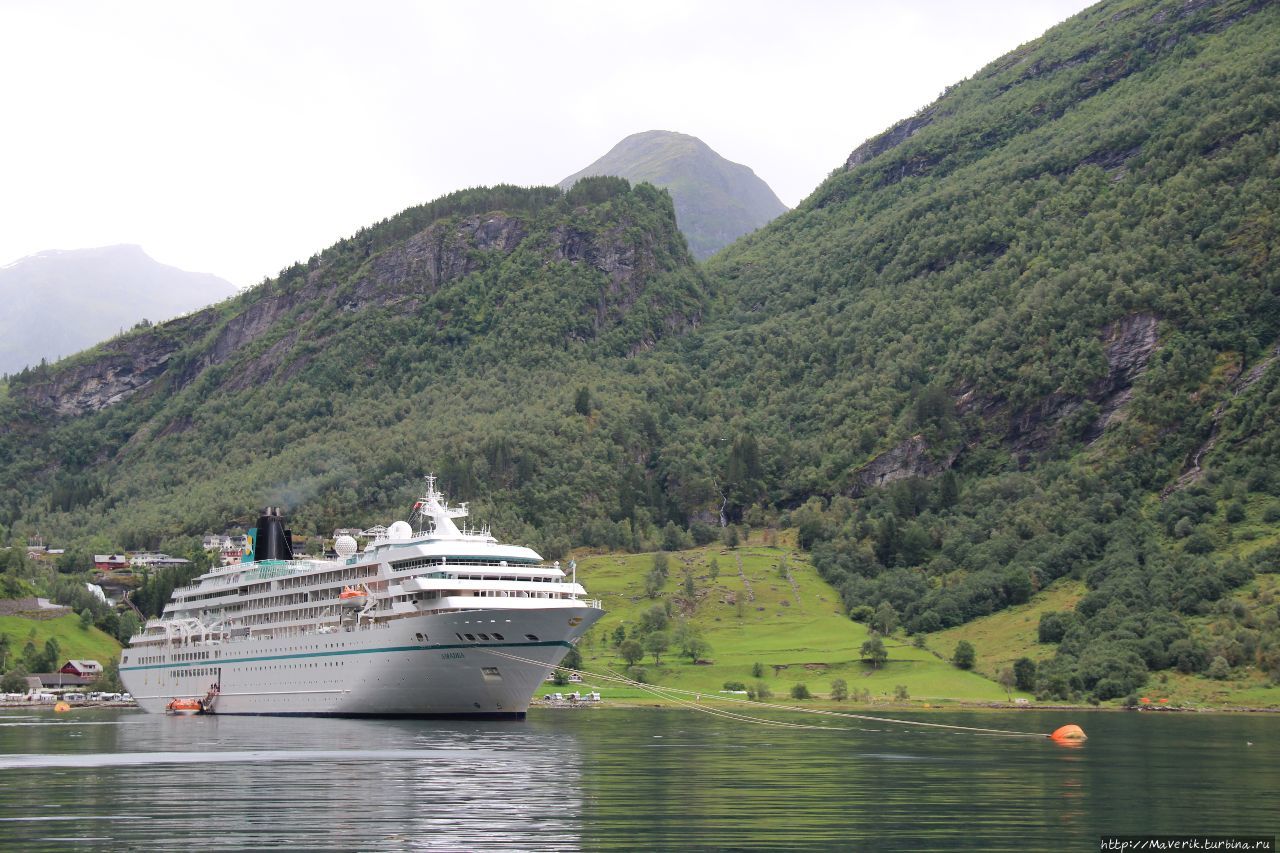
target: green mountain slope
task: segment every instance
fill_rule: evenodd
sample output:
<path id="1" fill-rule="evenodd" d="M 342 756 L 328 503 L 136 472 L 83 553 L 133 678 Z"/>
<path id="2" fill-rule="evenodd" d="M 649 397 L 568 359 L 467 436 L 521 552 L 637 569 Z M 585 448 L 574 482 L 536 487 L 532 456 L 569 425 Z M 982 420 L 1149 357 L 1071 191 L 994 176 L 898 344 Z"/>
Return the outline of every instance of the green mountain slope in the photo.
<path id="1" fill-rule="evenodd" d="M 628 453 L 623 433 L 575 411 L 575 375 L 590 379 L 600 358 L 623 358 L 696 325 L 704 304 L 703 286 L 674 223 L 669 197 L 647 185 L 632 189 L 619 178 L 585 180 L 567 197 L 554 188 L 472 190 L 414 209 L 345 241 L 234 300 L 171 323 L 134 332 L 51 368 L 24 372 L 8 383 L 0 445 L 7 489 L 3 514 L 15 535 L 38 528 L 51 541 L 94 530 L 100 548 L 138 547 L 250 516 L 265 502 L 295 507 L 294 530 L 324 533 L 410 500 L 420 476 L 435 469 L 456 495 L 473 496 L 479 481 L 517 492 L 529 485 L 528 500 L 505 502 L 502 530 L 533 539 L 552 552 L 566 546 L 569 527 L 615 486 L 609 467 L 589 463 Z"/>
<path id="2" fill-rule="evenodd" d="M 1016 604 L 1060 576 L 1080 576 L 1090 588 L 1042 681 L 1046 694 L 1124 695 L 1161 668 L 1202 671 L 1213 657 L 1186 621 L 1255 571 L 1275 571 L 1275 561 L 1233 559 L 1227 550 L 1248 510 L 1231 504 L 1276 494 L 1274 402 L 1280 287 L 1275 260 L 1280 102 L 1271 83 L 1280 67 L 1280 10 L 1269 4 L 1224 2 L 1190 7 L 1131 2 L 1100 4 L 977 74 L 917 116 L 865 145 L 799 209 L 718 256 L 707 269 L 735 323 L 708 324 L 696 355 L 707 370 L 700 391 L 719 394 L 721 410 L 749 412 L 736 429 L 757 436 L 762 474 L 739 499 L 745 506 L 762 494 L 786 506 L 822 494 L 791 515 L 819 567 L 853 605 L 890 601 L 914 631 L 941 629 Z M 1238 660 L 1274 670 L 1274 633 Z M 1275 524 L 1251 535 L 1276 537 Z"/>
<path id="3" fill-rule="evenodd" d="M 591 165 L 561 181 L 558 186 L 567 190 L 585 176 L 614 175 L 636 182 L 647 182 L 669 191 L 674 202 L 678 224 L 696 258 L 706 258 L 741 236 L 761 227 L 787 210 L 766 183 L 745 166 L 726 160 L 696 137 L 678 133 L 657 130 L 629 135 Z"/>

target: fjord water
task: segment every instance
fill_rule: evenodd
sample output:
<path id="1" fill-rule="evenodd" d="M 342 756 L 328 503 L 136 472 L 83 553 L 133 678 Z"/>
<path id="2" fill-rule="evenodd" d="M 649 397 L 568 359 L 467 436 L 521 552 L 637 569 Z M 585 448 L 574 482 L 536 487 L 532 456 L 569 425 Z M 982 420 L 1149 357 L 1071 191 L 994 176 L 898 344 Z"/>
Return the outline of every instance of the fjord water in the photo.
<path id="1" fill-rule="evenodd" d="M 1091 738 L 1079 748 L 1058 746 L 1044 738 L 1019 738 L 794 715 L 774 715 L 773 720 L 830 726 L 826 730 L 787 728 L 736 722 L 690 711 L 597 709 L 568 711 L 535 710 L 525 722 L 414 721 L 149 716 L 133 711 L 0 712 L 0 849 L 409 849 L 486 850 L 867 849 L 1096 850 L 1099 835 L 1148 833 L 1275 834 L 1280 823 L 1280 718 L 1275 716 L 1154 713 L 915 713 L 912 719 L 1042 733 L 1070 720 L 1081 723 Z"/>

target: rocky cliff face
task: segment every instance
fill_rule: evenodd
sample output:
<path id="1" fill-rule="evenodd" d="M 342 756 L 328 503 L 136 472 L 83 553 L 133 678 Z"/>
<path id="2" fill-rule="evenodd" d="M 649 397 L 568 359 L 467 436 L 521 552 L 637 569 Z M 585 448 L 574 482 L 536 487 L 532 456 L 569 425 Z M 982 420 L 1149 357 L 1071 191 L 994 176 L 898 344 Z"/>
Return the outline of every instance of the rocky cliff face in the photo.
<path id="1" fill-rule="evenodd" d="M 1081 410 L 1086 402 L 1094 404 L 1099 412 L 1086 429 L 1086 439 L 1095 440 L 1122 411 L 1131 396 L 1133 384 L 1145 369 L 1157 346 L 1158 317 L 1138 313 L 1103 328 L 1101 335 L 1108 365 L 1107 375 L 1094 384 L 1086 397 L 1057 393 L 1049 395 L 1031 407 L 1013 413 L 1004 399 L 977 394 L 972 388 L 962 389 L 955 397 L 955 410 L 960 417 L 975 416 L 987 426 L 1004 423 L 1005 442 L 1017 456 L 1024 457 L 1044 449 L 1056 438 L 1064 421 Z M 874 487 L 911 477 L 932 477 L 950 468 L 961 452 L 960 448 L 945 454 L 933 453 L 923 435 L 916 435 L 901 442 L 855 472 L 851 495 L 857 496 Z"/>
<path id="2" fill-rule="evenodd" d="M 958 407 L 960 413 L 978 412 L 989 423 L 999 418 L 1008 418 L 1006 441 L 1019 458 L 1041 451 L 1052 443 L 1066 422 L 1082 410 L 1086 403 L 1094 405 L 1097 413 L 1083 427 L 1083 437 L 1090 442 L 1096 440 L 1114 419 L 1121 416 L 1125 405 L 1131 397 L 1133 383 L 1145 370 L 1158 344 L 1158 318 L 1146 313 L 1126 317 L 1104 328 L 1100 334 L 1108 367 L 1106 375 L 1095 383 L 1084 396 L 1056 392 L 1047 396 L 1034 405 L 1017 412 L 1010 412 L 1002 401 L 978 398 L 969 393 L 961 396 Z"/>
<path id="3" fill-rule="evenodd" d="M 879 456 L 855 473 L 850 495 L 854 497 L 862 495 L 869 489 L 889 484 L 895 481 L 915 477 L 932 477 L 950 468 L 958 453 L 953 451 L 940 459 L 934 459 L 929 454 L 930 448 L 922 435 L 914 435 Z"/>
<path id="4" fill-rule="evenodd" d="M 353 291 L 339 300 L 339 307 L 345 310 L 358 310 L 371 304 L 412 301 L 417 297 L 434 292 L 445 283 L 461 278 L 482 267 L 482 253 L 496 252 L 505 255 L 513 251 L 527 236 L 527 227 L 521 219 L 503 214 L 467 217 L 456 223 L 439 223 L 378 255 L 370 261 Z"/>
<path id="5" fill-rule="evenodd" d="M 910 118 L 899 122 L 888 130 L 862 143 L 848 157 L 844 166 L 845 170 L 851 170 L 892 149 L 897 147 L 931 124 L 936 110 L 936 106 L 925 110 Z"/>
<path id="6" fill-rule="evenodd" d="M 637 234 L 635 223 L 622 221 L 603 228 L 567 225 L 554 226 L 531 241 L 529 217 L 496 213 L 443 219 L 368 258 L 352 276 L 325 262 L 290 278 L 266 285 L 233 306 L 207 310 L 106 343 L 93 357 L 48 368 L 16 382 L 12 392 L 37 408 L 65 418 L 96 412 L 161 386 L 176 392 L 218 366 L 235 362 L 235 370 L 219 383 L 224 391 L 242 390 L 267 381 L 287 379 L 303 370 L 312 357 L 296 346 L 305 338 L 313 353 L 331 332 L 313 332 L 312 321 L 338 313 L 353 314 L 394 305 L 399 313 L 412 314 L 444 286 L 501 261 L 520 248 L 541 256 L 543 264 L 585 265 L 602 273 L 605 282 L 596 298 L 585 306 L 596 333 L 620 321 L 642 298 L 647 280 L 660 268 L 656 235 Z M 670 332 L 697 325 L 698 311 L 672 309 L 663 321 Z M 270 336 L 270 346 L 258 344 Z"/>
<path id="7" fill-rule="evenodd" d="M 134 396 L 148 392 L 165 373 L 174 357 L 190 339 L 197 337 L 210 328 L 215 316 L 213 308 L 164 324 L 162 333 L 159 327 L 109 342 L 101 347 L 97 357 L 48 371 L 49 376 L 15 388 L 13 393 L 39 408 L 60 416 L 76 416 L 101 410 Z"/>

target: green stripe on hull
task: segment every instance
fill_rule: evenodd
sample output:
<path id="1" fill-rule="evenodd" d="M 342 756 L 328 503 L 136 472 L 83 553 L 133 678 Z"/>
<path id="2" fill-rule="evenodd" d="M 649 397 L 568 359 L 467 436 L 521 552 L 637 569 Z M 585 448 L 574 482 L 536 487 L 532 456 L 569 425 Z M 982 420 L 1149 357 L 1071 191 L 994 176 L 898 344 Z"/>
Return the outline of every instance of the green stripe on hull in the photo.
<path id="1" fill-rule="evenodd" d="M 459 649 L 478 651 L 497 648 L 517 648 L 562 646 L 566 648 L 572 647 L 568 641 L 541 641 L 537 642 L 488 644 L 484 645 L 468 644 L 435 645 L 425 646 L 420 645 L 322 651 L 302 653 L 232 658 L 212 658 L 200 660 L 137 666 L 121 666 L 118 671 L 123 672 L 177 668 L 204 667 L 237 663 L 345 656 L 350 655 L 398 652 L 448 650 Z"/>

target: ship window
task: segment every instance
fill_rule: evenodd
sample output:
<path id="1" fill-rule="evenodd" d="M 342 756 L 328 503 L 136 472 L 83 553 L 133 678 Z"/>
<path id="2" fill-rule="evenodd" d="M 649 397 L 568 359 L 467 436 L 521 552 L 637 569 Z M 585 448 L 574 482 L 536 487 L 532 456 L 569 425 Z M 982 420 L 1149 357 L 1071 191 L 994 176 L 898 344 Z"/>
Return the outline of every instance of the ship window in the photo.
<path id="1" fill-rule="evenodd" d="M 531 634 L 526 634 L 525 636 L 529 641 L 537 642 L 539 638 L 535 635 Z"/>
<path id="2" fill-rule="evenodd" d="M 465 634 L 466 639 L 472 641 L 476 641 L 476 637 L 470 633 L 466 633 L 468 634 Z"/>
<path id="3" fill-rule="evenodd" d="M 481 633 L 479 635 L 480 640 L 488 641 L 491 639 L 490 638 L 487 634 Z"/>
<path id="4" fill-rule="evenodd" d="M 493 637 L 496 639 L 500 641 L 504 640 L 504 639 L 503 635 L 494 632 Z"/>

